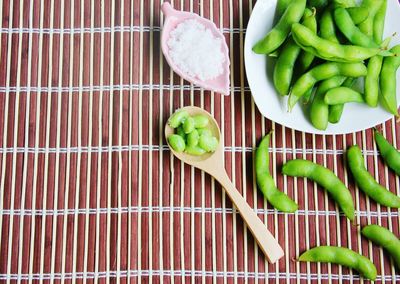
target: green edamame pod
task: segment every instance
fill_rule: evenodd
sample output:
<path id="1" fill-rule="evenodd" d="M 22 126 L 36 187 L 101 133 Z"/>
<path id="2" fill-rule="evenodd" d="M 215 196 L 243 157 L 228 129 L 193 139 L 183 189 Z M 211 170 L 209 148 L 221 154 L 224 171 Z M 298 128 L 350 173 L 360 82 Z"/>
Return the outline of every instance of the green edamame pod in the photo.
<path id="1" fill-rule="evenodd" d="M 288 105 L 289 112 L 294 106 L 301 97 L 311 88 L 319 81 L 328 79 L 335 76 L 359 77 L 367 75 L 367 70 L 364 64 L 360 63 L 348 63 L 328 62 L 317 66 L 301 76 L 296 82 L 293 87 L 289 96 Z"/>
<path id="2" fill-rule="evenodd" d="M 379 48 L 379 46 L 373 39 L 373 38 L 366 35 L 355 25 L 346 9 L 342 8 L 338 8 L 334 10 L 334 18 L 336 25 L 339 29 L 352 44 L 369 48 Z"/>
<path id="3" fill-rule="evenodd" d="M 314 7 L 312 10 L 306 8 L 305 11 L 303 18 L 302 24 L 308 28 L 316 34 L 317 32 L 317 28 L 316 11 Z M 300 70 L 305 71 L 309 68 L 313 61 L 315 57 L 314 54 L 304 51 L 302 51 L 298 61 L 299 61 Z"/>
<path id="4" fill-rule="evenodd" d="M 337 87 L 329 90 L 325 95 L 324 100 L 326 104 L 330 105 L 334 105 L 348 103 L 352 102 L 363 103 L 364 101 L 362 94 L 350 88 L 346 87 Z"/>
<path id="5" fill-rule="evenodd" d="M 273 78 L 275 87 L 279 94 L 282 96 L 288 95 L 293 76 L 294 68 L 297 59 L 302 49 L 294 42 L 292 38 L 289 38 L 280 53 L 274 68 Z M 306 8 L 305 10 L 303 22 L 306 25 L 310 25 L 310 19 L 313 14 L 311 10 Z"/>
<path id="6" fill-rule="evenodd" d="M 377 144 L 379 150 L 385 162 L 391 169 L 395 171 L 397 175 L 400 175 L 400 154 L 398 150 L 386 140 L 383 136 L 379 131 L 376 130 L 374 131 L 375 135 L 375 140 Z"/>
<path id="7" fill-rule="evenodd" d="M 336 31 L 335 22 L 334 24 L 331 8 L 330 10 L 330 7 L 325 10 L 320 19 L 320 34 L 321 38 L 337 43 L 339 43 L 339 41 L 336 35 Z"/>
<path id="8" fill-rule="evenodd" d="M 212 136 L 205 135 L 201 135 L 198 142 L 199 147 L 203 149 L 208 152 L 214 152 L 216 149 L 219 143 L 216 137 Z"/>
<path id="9" fill-rule="evenodd" d="M 333 0 L 334 7 L 342 7 L 347 8 L 356 6 L 355 0 Z"/>
<path id="10" fill-rule="evenodd" d="M 292 1 L 293 0 L 278 0 L 277 3 L 276 10 L 276 14 L 277 18 L 280 18 L 284 13 L 287 8 Z"/>
<path id="11" fill-rule="evenodd" d="M 385 206 L 389 207 L 400 208 L 400 198 L 396 195 L 380 185 L 370 174 L 365 167 L 363 157 L 360 149 L 356 144 L 348 149 L 347 154 L 347 159 L 349 167 L 353 175 L 356 182 L 361 190 L 367 195 L 378 203 Z"/>
<path id="12" fill-rule="evenodd" d="M 313 7 L 318 9 L 327 6 L 329 1 L 327 0 L 307 0 L 308 4 L 307 5 L 312 8 Z"/>
<path id="13" fill-rule="evenodd" d="M 194 130 L 195 129 L 195 125 L 194 120 L 192 117 L 187 117 L 183 123 L 182 126 L 185 133 L 188 134 Z"/>
<path id="14" fill-rule="evenodd" d="M 368 9 L 369 13 L 369 17 L 363 22 L 359 24 L 359 28 L 361 32 L 368 36 L 373 37 L 373 31 L 374 19 L 376 15 L 382 4 L 382 0 L 363 0 L 361 7 Z"/>
<path id="15" fill-rule="evenodd" d="M 354 221 L 354 209 L 353 200 L 350 192 L 347 188 L 337 176 L 330 170 L 320 165 L 307 160 L 297 159 L 290 161 L 283 165 L 282 172 L 285 175 L 293 176 L 298 177 L 306 177 L 314 181 L 323 187 L 329 192 L 331 197 L 336 201 L 341 209 L 349 220 Z"/>
<path id="16" fill-rule="evenodd" d="M 183 152 L 184 151 L 186 146 L 185 143 L 184 139 L 179 135 L 175 134 L 173 134 L 169 136 L 168 139 L 167 138 L 169 144 L 172 148 L 174 150 L 179 153 Z"/>
<path id="17" fill-rule="evenodd" d="M 299 257 L 298 261 L 315 262 L 332 263 L 342 265 L 353 269 L 357 271 L 364 277 L 371 280 L 375 280 L 377 275 L 377 270 L 374 264 L 366 257 L 354 251 L 347 248 L 342 247 L 330 246 L 320 246 L 311 249 L 305 252 Z"/>
<path id="18" fill-rule="evenodd" d="M 301 19 L 303 15 L 306 4 L 306 0 L 293 0 L 288 6 L 284 13 L 274 28 L 262 39 L 253 46 L 253 51 L 258 54 L 267 54 L 272 52 L 281 46 L 290 32 L 291 27 L 293 23 L 298 23 Z"/>
<path id="19" fill-rule="evenodd" d="M 294 67 L 296 61 L 301 50 L 299 46 L 294 42 L 292 38 L 289 38 L 287 42 L 281 52 L 278 58 L 274 68 L 273 78 L 275 87 L 279 94 L 282 96 L 288 95 L 293 75 Z"/>
<path id="20" fill-rule="evenodd" d="M 189 147 L 193 147 L 198 145 L 199 141 L 199 134 L 197 130 L 195 128 L 193 131 L 188 134 L 187 135 L 187 146 Z"/>
<path id="21" fill-rule="evenodd" d="M 189 117 L 189 114 L 184 110 L 177 110 L 174 114 L 170 116 L 169 120 L 168 118 L 168 123 L 170 127 L 175 128 L 176 128 L 180 125 L 185 121 L 185 119 Z"/>
<path id="22" fill-rule="evenodd" d="M 382 50 L 379 48 L 371 48 L 353 45 L 342 45 L 322 38 L 317 36 L 309 29 L 303 25 L 296 23 L 292 25 L 292 36 L 296 43 L 303 49 L 313 54 L 318 57 L 328 61 L 343 62 L 360 62 L 378 54 L 384 56 L 393 56 L 393 53 L 386 50 Z"/>
<path id="23" fill-rule="evenodd" d="M 400 268 L 400 241 L 392 232 L 385 228 L 377 225 L 368 225 L 363 228 L 361 232 L 363 236 L 364 236 L 373 242 L 383 247 L 391 256 L 396 264 L 397 267 Z"/>
<path id="24" fill-rule="evenodd" d="M 320 130 L 324 130 L 327 128 L 328 124 L 329 111 L 329 107 L 324 101 L 324 97 L 327 91 L 333 88 L 338 87 L 342 85 L 346 78 L 342 76 L 336 76 L 331 78 L 324 80 L 318 87 L 315 93 L 314 98 L 311 105 L 310 112 L 310 118 L 313 126 Z"/>
<path id="25" fill-rule="evenodd" d="M 196 115 L 192 117 L 194 121 L 194 124 L 195 128 L 203 128 L 207 126 L 209 122 L 208 117 L 203 115 Z"/>
<path id="26" fill-rule="evenodd" d="M 347 12 L 348 12 L 354 24 L 357 25 L 363 22 L 368 18 L 369 14 L 369 12 L 367 8 L 363 7 L 348 7 L 350 8 L 346 8 Z"/>
<path id="27" fill-rule="evenodd" d="M 382 3 L 380 7 L 375 16 L 373 23 L 373 37 L 376 43 L 380 43 L 382 40 L 384 28 L 386 12 L 387 8 L 387 0 L 382 0 Z"/>
<path id="28" fill-rule="evenodd" d="M 270 174 L 269 167 L 269 147 L 271 132 L 263 138 L 258 147 L 255 154 L 255 164 L 256 178 L 257 184 L 259 188 L 265 197 L 272 206 L 277 209 L 284 212 L 294 212 L 298 209 L 298 205 L 284 193 L 279 190 L 275 185 L 273 178 Z"/>
<path id="29" fill-rule="evenodd" d="M 367 75 L 365 79 L 364 90 L 364 92 L 365 100 L 368 105 L 372 107 L 376 107 L 378 103 L 379 93 L 379 76 L 382 68 L 383 58 L 384 57 L 378 56 L 373 56 L 375 57 L 370 58 L 368 62 L 367 69 Z"/>
<path id="30" fill-rule="evenodd" d="M 391 57 L 385 58 L 383 60 L 382 68 L 380 76 L 380 81 L 381 93 L 380 100 L 385 109 L 394 115 L 398 116 L 397 104 L 396 89 L 396 72 L 400 65 L 400 56 Z M 396 45 L 390 50 L 396 54 L 400 54 L 400 45 Z"/>
<path id="31" fill-rule="evenodd" d="M 344 104 L 337 104 L 335 105 L 330 105 L 329 108 L 329 114 L 328 121 L 331 123 L 337 123 L 339 122 L 343 112 L 344 106 Z M 343 82 L 342 86 L 351 88 L 356 80 L 355 78 L 349 77 Z"/>

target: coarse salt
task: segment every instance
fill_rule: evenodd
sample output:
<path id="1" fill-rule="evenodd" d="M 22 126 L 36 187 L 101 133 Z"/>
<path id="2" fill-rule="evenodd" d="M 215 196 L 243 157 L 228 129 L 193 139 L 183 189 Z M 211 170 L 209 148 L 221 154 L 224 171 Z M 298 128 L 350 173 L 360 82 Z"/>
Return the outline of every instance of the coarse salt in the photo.
<path id="1" fill-rule="evenodd" d="M 167 43 L 169 48 L 169 56 L 182 72 L 192 77 L 196 77 L 203 81 L 214 79 L 223 73 L 223 64 L 226 60 L 222 51 L 222 43 L 221 39 L 214 37 L 210 29 L 208 29 L 201 23 L 193 19 L 189 19 L 177 25 L 177 27 L 170 33 L 170 37 Z"/>

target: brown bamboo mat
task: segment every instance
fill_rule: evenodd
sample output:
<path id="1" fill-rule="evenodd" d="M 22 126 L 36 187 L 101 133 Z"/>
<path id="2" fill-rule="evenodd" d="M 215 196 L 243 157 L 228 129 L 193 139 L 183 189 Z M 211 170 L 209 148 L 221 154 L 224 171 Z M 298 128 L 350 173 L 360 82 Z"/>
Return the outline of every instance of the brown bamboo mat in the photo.
<path id="1" fill-rule="evenodd" d="M 175 7 L 195 12 L 213 20 L 223 31 L 230 49 L 232 90 L 231 96 L 226 97 L 201 90 L 180 79 L 167 65 L 160 51 L 160 32 L 163 20 L 159 0 L 100 1 L 0 0 L 0 16 L 0 280 L 6 282 L 34 281 L 57 282 L 141 282 L 168 283 L 213 282 L 229 283 L 246 282 L 296 283 L 305 282 L 361 282 L 358 274 L 336 265 L 298 263 L 291 260 L 307 248 L 326 244 L 346 246 L 366 255 L 378 266 L 378 282 L 400 282 L 400 276 L 387 254 L 361 237 L 356 226 L 350 224 L 323 190 L 307 180 L 283 177 L 279 172 L 283 162 L 296 157 L 310 159 L 333 169 L 351 190 L 356 203 L 357 224 L 377 223 L 387 227 L 400 236 L 400 210 L 391 210 L 377 205 L 360 192 L 347 172 L 342 153 L 347 146 L 357 143 L 363 149 L 369 170 L 384 185 L 400 195 L 399 178 L 385 166 L 376 149 L 371 130 L 348 135 L 328 136 L 311 135 L 288 129 L 263 118 L 255 106 L 245 78 L 243 55 L 243 46 L 247 22 L 254 3 L 247 0 L 220 0 L 172 1 Z M 286 252 L 285 258 L 274 265 L 269 265 L 219 184 L 207 175 L 176 160 L 168 150 L 163 135 L 163 127 L 169 115 L 177 108 L 186 105 L 200 106 L 214 114 L 225 137 L 225 162 L 228 173 L 239 190 L 277 238 Z M 262 136 L 274 128 L 271 151 L 271 168 L 278 186 L 298 202 L 301 209 L 295 214 L 283 214 L 270 207 L 255 186 L 252 162 L 254 148 Z M 400 129 L 393 119 L 380 126 L 386 137 L 400 148 Z"/>

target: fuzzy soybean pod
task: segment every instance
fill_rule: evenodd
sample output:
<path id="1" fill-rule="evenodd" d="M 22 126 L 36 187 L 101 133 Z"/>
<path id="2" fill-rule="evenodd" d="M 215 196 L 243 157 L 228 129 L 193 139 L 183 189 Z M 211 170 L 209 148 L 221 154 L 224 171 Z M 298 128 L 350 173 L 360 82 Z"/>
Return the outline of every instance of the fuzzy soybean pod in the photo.
<path id="1" fill-rule="evenodd" d="M 283 96 L 288 95 L 290 87 L 292 80 L 294 69 L 295 64 L 302 49 L 295 43 L 290 36 L 286 42 L 283 48 L 280 53 L 274 68 L 273 78 L 275 87 L 279 94 Z M 308 25 L 306 26 L 312 25 L 312 21 L 308 20 L 313 17 L 315 21 L 315 18 L 312 11 L 306 7 L 303 18 L 303 24 Z"/>
<path id="2" fill-rule="evenodd" d="M 328 61 L 343 62 L 360 62 L 378 54 L 384 56 L 393 56 L 393 53 L 386 50 L 382 50 L 379 48 L 372 48 L 353 45 L 342 45 L 322 38 L 318 36 L 305 26 L 298 23 L 292 24 L 292 36 L 296 43 L 303 49 L 313 54 L 318 57 Z"/>
<path id="3" fill-rule="evenodd" d="M 346 8 L 347 12 L 348 12 L 354 24 L 357 25 L 363 22 L 368 18 L 369 14 L 369 12 L 367 8 L 363 7 L 348 7 L 350 8 Z"/>
<path id="4" fill-rule="evenodd" d="M 274 28 L 262 39 L 253 46 L 253 51 L 258 54 L 268 54 L 280 47 L 287 37 L 290 32 L 293 23 L 298 23 L 301 19 L 304 13 L 305 8 L 306 4 L 306 0 L 293 0 L 289 5 L 280 19 Z"/>
<path id="5" fill-rule="evenodd" d="M 301 76 L 296 82 L 293 87 L 289 96 L 288 103 L 288 108 L 290 112 L 294 106 L 301 97 L 311 88 L 319 81 L 328 79 L 335 76 L 358 77 L 365 76 L 367 72 L 365 65 L 361 63 L 348 63 L 328 62 L 317 66 Z"/>
<path id="6" fill-rule="evenodd" d="M 316 9 L 314 8 L 311 10 L 307 8 L 306 7 L 305 12 L 303 18 L 302 24 L 308 28 L 316 34 L 317 32 L 317 24 L 316 13 Z M 314 54 L 304 51 L 302 51 L 299 58 L 298 62 L 299 64 L 300 70 L 304 72 L 305 71 L 309 68 L 313 61 L 315 57 Z"/>
<path id="7" fill-rule="evenodd" d="M 397 104 L 396 89 L 396 72 L 400 65 L 400 56 L 391 57 L 385 58 L 383 60 L 382 68 L 380 76 L 380 83 L 381 93 L 380 100 L 385 109 L 394 115 L 398 116 Z M 397 45 L 391 49 L 392 52 L 400 55 L 400 45 Z"/>
<path id="8" fill-rule="evenodd" d="M 360 30 L 354 23 L 348 11 L 344 8 L 341 7 L 334 10 L 334 18 L 336 25 L 343 34 L 352 44 L 365 47 L 372 48 L 381 48 L 373 39 L 373 38 L 366 35 L 362 32 Z"/>
<path id="9" fill-rule="evenodd" d="M 400 154 L 397 149 L 386 140 L 380 132 L 375 129 L 374 132 L 375 140 L 379 150 L 386 164 L 400 176 Z"/>
<path id="10" fill-rule="evenodd" d="M 396 264 L 397 267 L 400 268 L 400 241 L 392 232 L 385 228 L 381 226 L 375 225 L 368 225 L 363 228 L 361 232 L 363 236 L 364 236 L 376 244 L 383 247 L 391 256 Z"/>
<path id="11" fill-rule="evenodd" d="M 323 13 L 321 17 L 319 22 L 320 26 L 320 34 L 321 38 L 337 43 L 339 43 L 339 41 L 336 35 L 336 27 L 333 18 L 332 11 L 330 7 L 328 7 Z"/>
<path id="12" fill-rule="evenodd" d="M 265 197 L 272 206 L 277 209 L 284 212 L 294 212 L 298 209 L 298 205 L 284 193 L 277 188 L 269 170 L 269 147 L 271 132 L 263 138 L 258 147 L 255 154 L 255 164 L 256 178 L 257 184 L 259 188 Z"/>
<path id="13" fill-rule="evenodd" d="M 366 103 L 370 106 L 372 107 L 376 107 L 378 103 L 379 93 L 379 76 L 381 72 L 383 60 L 383 56 L 375 56 L 371 58 L 370 58 L 368 62 L 367 69 L 367 75 L 365 79 L 364 90 L 364 94 Z"/>
<path id="14" fill-rule="evenodd" d="M 363 103 L 364 99 L 362 94 L 350 88 L 346 87 L 337 87 L 329 90 L 325 95 L 324 100 L 326 104 L 331 105 L 343 104 L 353 102 L 359 103 Z"/>
<path id="15" fill-rule="evenodd" d="M 381 6 L 384 0 L 363 0 L 361 6 L 361 7 L 365 7 L 369 12 L 369 17 L 363 22 L 359 24 L 359 28 L 361 32 L 368 36 L 373 37 L 373 29 L 374 21 L 375 17 Z"/>
<path id="16" fill-rule="evenodd" d="M 337 104 L 335 105 L 330 105 L 329 108 L 329 112 L 328 121 L 331 123 L 337 123 L 339 122 L 343 112 L 344 108 L 344 104 Z M 343 82 L 342 86 L 351 88 L 356 80 L 355 78 L 349 77 Z"/>
<path id="17" fill-rule="evenodd" d="M 373 23 L 373 37 L 376 43 L 380 43 L 382 40 L 384 28 L 386 12 L 387 8 L 387 0 L 382 0 L 382 3 L 380 7 L 375 16 Z"/>
<path id="18" fill-rule="evenodd" d="M 364 164 L 364 160 L 360 149 L 356 144 L 348 149 L 347 154 L 347 161 L 350 169 L 356 182 L 361 190 L 367 195 L 378 203 L 385 206 L 389 207 L 400 208 L 400 198 L 396 195 L 380 185 L 371 175 L 367 170 Z"/>
<path id="19" fill-rule="evenodd" d="M 276 12 L 276 17 L 278 18 L 282 16 L 289 5 L 292 1 L 293 0 L 279 0 L 277 1 Z"/>
<path id="20" fill-rule="evenodd" d="M 287 162 L 282 169 L 282 174 L 297 177 L 306 177 L 314 181 L 323 187 L 329 192 L 331 197 L 336 201 L 341 209 L 349 220 L 354 221 L 354 209 L 353 200 L 350 192 L 338 177 L 330 170 L 320 165 L 307 160 L 296 159 Z"/>
<path id="21" fill-rule="evenodd" d="M 341 86 L 343 82 L 344 82 L 346 78 L 342 76 L 336 76 L 331 78 L 324 80 L 318 87 L 315 93 L 310 109 L 310 118 L 312 123 L 314 127 L 320 130 L 324 130 L 327 128 L 328 124 L 329 110 L 329 106 L 324 102 L 324 98 L 325 94 L 329 89 Z"/>
<path id="22" fill-rule="evenodd" d="M 371 280 L 375 280 L 377 275 L 377 270 L 374 264 L 366 257 L 354 251 L 347 248 L 342 247 L 330 246 L 320 246 L 311 249 L 303 253 L 298 259 L 300 261 L 311 262 L 315 262 L 332 263 L 337 264 L 351 268 L 357 271 L 364 277 Z"/>

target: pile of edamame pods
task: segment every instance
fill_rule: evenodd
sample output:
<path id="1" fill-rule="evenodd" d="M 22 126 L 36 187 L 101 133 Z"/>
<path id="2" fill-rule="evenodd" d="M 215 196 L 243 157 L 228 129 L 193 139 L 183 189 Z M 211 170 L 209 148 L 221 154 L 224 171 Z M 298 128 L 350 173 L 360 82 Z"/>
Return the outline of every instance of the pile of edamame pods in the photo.
<path id="1" fill-rule="evenodd" d="M 373 108 L 380 102 L 381 106 L 393 115 L 398 116 L 396 93 L 396 72 L 400 64 L 400 45 L 389 48 L 391 37 L 382 40 L 387 4 L 387 0 L 363 0 L 360 6 L 356 5 L 355 0 L 278 0 L 276 12 L 279 18 L 278 22 L 266 36 L 254 45 L 253 49 L 254 53 L 277 57 L 273 75 L 274 84 L 278 93 L 283 96 L 288 95 L 288 112 L 301 100 L 307 105 L 309 118 L 314 127 L 320 130 L 325 130 L 329 123 L 339 123 L 345 103 L 364 103 Z M 352 87 L 358 77 L 364 77 L 364 88 L 363 95 Z"/>
<path id="2" fill-rule="evenodd" d="M 282 168 L 282 174 L 297 177 L 305 177 L 314 181 L 326 190 L 335 201 L 348 219 L 354 221 L 355 216 L 354 201 L 349 190 L 343 183 L 330 169 L 310 161 L 301 159 L 294 159 L 285 163 Z M 272 131 L 261 140 L 255 154 L 255 168 L 257 185 L 269 203 L 275 208 L 284 212 L 296 212 L 299 206 L 288 196 L 277 188 L 269 170 L 269 144 Z M 347 149 L 346 158 L 351 173 L 359 188 L 369 197 L 381 205 L 394 208 L 400 208 L 400 197 L 380 185 L 366 169 L 361 150 L 356 144 Z M 304 252 L 297 261 L 328 262 L 343 265 L 359 271 L 366 278 L 375 280 L 377 273 L 375 265 L 367 258 L 354 251 L 344 247 L 328 246 L 319 246 Z M 377 225 L 367 225 L 361 231 L 362 235 L 385 249 L 394 259 L 396 265 L 400 270 L 400 240 L 391 232 L 385 228 Z M 400 152 L 385 139 L 379 131 L 375 130 L 375 140 L 379 150 L 386 164 L 398 175 L 400 174 Z"/>

